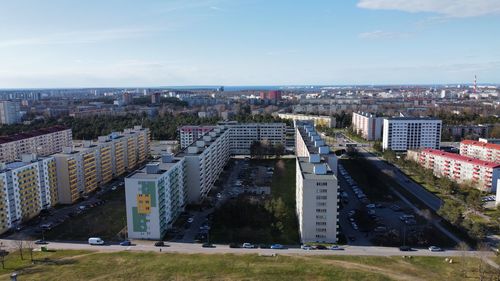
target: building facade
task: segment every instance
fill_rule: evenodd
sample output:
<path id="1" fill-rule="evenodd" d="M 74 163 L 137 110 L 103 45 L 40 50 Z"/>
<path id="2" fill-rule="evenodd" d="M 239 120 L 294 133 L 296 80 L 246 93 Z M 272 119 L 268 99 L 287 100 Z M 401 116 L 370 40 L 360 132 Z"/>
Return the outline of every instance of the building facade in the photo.
<path id="1" fill-rule="evenodd" d="M 468 183 L 485 192 L 496 192 L 498 179 L 500 179 L 500 164 L 481 160 L 456 154 L 433 149 L 424 149 L 419 154 L 418 161 L 425 168 L 433 170 L 434 174 L 439 177 L 444 176 L 449 178 L 458 183 Z"/>
<path id="2" fill-rule="evenodd" d="M 63 204 L 70 204 L 74 203 L 83 196 L 94 191 L 99 187 L 124 174 L 128 171 L 133 171 L 146 161 L 149 153 L 150 134 L 149 129 L 145 129 L 140 126 L 136 126 L 132 129 L 127 129 L 120 133 L 113 133 L 109 135 L 99 137 L 97 142 L 85 141 L 74 147 L 65 147 L 62 152 L 53 155 L 56 160 L 57 168 L 59 202 Z"/>
<path id="3" fill-rule="evenodd" d="M 170 155 L 163 155 L 160 162 L 151 162 L 147 164 L 145 168 L 136 171 L 125 179 L 126 195 L 128 237 L 136 239 L 152 239 L 159 240 L 163 238 L 180 213 L 184 211 L 187 200 L 187 191 L 185 167 L 185 159 L 175 159 Z"/>
<path id="4" fill-rule="evenodd" d="M 61 126 L 55 126 L 53 127 L 36 130 L 30 132 L 20 133 L 13 135 L 0 137 L 0 162 L 12 162 L 20 159 L 22 154 L 36 154 L 42 156 L 46 156 L 60 152 L 61 152 L 63 147 L 68 147 L 73 145 L 72 138 L 72 130 Z"/>
<path id="5" fill-rule="evenodd" d="M 284 119 L 296 121 L 296 120 L 301 121 L 299 120 L 306 121 L 313 121 L 316 126 L 325 126 L 329 128 L 335 128 L 336 124 L 336 120 L 335 117 L 330 116 L 316 115 L 296 114 L 288 113 L 279 113 L 278 116 L 279 118 Z"/>
<path id="6" fill-rule="evenodd" d="M 296 212 L 299 224 L 299 230 L 302 243 L 312 242 L 333 243 L 337 243 L 338 225 L 338 191 L 337 168 L 337 158 L 335 154 L 331 153 L 329 148 L 319 136 L 311 123 L 301 122 L 296 122 Z"/>
<path id="7" fill-rule="evenodd" d="M 362 112 L 353 112 L 352 119 L 352 126 L 354 131 L 366 140 L 370 141 L 381 140 L 382 138 L 383 117 L 376 117 L 374 114 Z"/>
<path id="8" fill-rule="evenodd" d="M 187 147 L 202 136 L 216 127 L 214 126 L 182 126 L 179 130 L 179 136 L 180 148 L 183 149 Z"/>
<path id="9" fill-rule="evenodd" d="M 465 140 L 460 143 L 460 153 L 461 155 L 470 157 L 490 162 L 499 163 L 500 165 L 500 144 L 482 142 L 480 141 Z"/>
<path id="10" fill-rule="evenodd" d="M 384 119 L 383 128 L 383 137 L 382 146 L 384 150 L 392 150 L 398 152 L 405 152 L 410 149 L 428 148 L 439 149 L 440 145 L 442 121 L 438 119 L 429 118 L 393 117 Z"/>
<path id="11" fill-rule="evenodd" d="M 20 123 L 21 121 L 20 105 L 19 102 L 9 101 L 0 101 L 0 123 L 3 124 L 7 124 L 5 125 Z"/>
<path id="12" fill-rule="evenodd" d="M 58 200 L 57 180 L 55 159 L 52 157 L 37 158 L 37 156 L 32 154 L 23 155 L 21 161 L 12 162 L 1 165 L 0 176 L 0 234 L 23 223 L 39 214 L 41 210 L 50 208 L 57 204 Z"/>

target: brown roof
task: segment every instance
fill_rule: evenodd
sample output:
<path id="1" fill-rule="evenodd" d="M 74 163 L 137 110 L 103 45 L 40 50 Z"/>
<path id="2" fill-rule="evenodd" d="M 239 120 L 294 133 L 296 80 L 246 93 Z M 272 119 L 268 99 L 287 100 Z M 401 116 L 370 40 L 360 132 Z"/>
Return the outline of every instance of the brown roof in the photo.
<path id="1" fill-rule="evenodd" d="M 27 132 L 23 132 L 12 135 L 6 136 L 0 136 L 0 144 L 8 143 L 11 142 L 30 138 L 42 135 L 61 131 L 69 129 L 69 128 L 60 125 L 56 125 L 56 126 L 49 127 L 47 128 L 43 128 Z"/>

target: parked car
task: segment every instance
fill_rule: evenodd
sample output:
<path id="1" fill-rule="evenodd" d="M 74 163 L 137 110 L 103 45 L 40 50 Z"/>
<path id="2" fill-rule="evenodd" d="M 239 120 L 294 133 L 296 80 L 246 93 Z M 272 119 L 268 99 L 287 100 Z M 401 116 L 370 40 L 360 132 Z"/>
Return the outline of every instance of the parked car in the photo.
<path id="1" fill-rule="evenodd" d="M 154 243 L 154 246 L 159 247 L 164 247 L 165 245 L 166 244 L 162 241 L 158 241 Z"/>
<path id="2" fill-rule="evenodd" d="M 48 242 L 44 240 L 36 240 L 34 243 L 38 245 L 44 245 L 48 244 Z"/>
<path id="3" fill-rule="evenodd" d="M 313 250 L 313 247 L 309 245 L 305 245 L 307 244 L 303 245 L 302 244 L 301 249 L 306 250 Z"/>
<path id="4" fill-rule="evenodd" d="M 189 223 L 192 223 L 194 220 L 195 219 L 191 217 L 187 219 L 188 224 Z"/>
<path id="5" fill-rule="evenodd" d="M 412 251 L 412 248 L 409 246 L 400 246 L 399 250 L 402 251 Z"/>
<path id="6" fill-rule="evenodd" d="M 433 252 L 437 252 L 442 251 L 442 249 L 436 246 L 431 246 L 427 249 L 429 249 L 429 251 Z"/>
<path id="7" fill-rule="evenodd" d="M 318 250 L 325 250 L 328 248 L 324 245 L 319 244 L 318 246 L 317 244 L 315 248 Z"/>
<path id="8" fill-rule="evenodd" d="M 105 241 L 98 237 L 92 237 L 88 239 L 89 246 L 90 245 L 104 245 Z"/>
<path id="9" fill-rule="evenodd" d="M 216 246 L 210 243 L 205 243 L 201 245 L 203 246 L 201 247 L 206 248 L 215 248 Z"/>
<path id="10" fill-rule="evenodd" d="M 120 245 L 123 246 L 131 246 L 131 241 L 127 240 L 120 242 Z"/>
<path id="11" fill-rule="evenodd" d="M 251 248 L 255 248 L 255 245 L 254 245 L 250 243 L 243 243 L 242 246 L 242 248 L 250 249 Z"/>
<path id="12" fill-rule="evenodd" d="M 240 245 L 236 243 L 230 243 L 229 246 L 231 248 L 240 248 Z"/>
<path id="13" fill-rule="evenodd" d="M 269 247 L 272 249 L 285 249 L 285 247 L 283 245 L 279 244 L 274 244 Z"/>
<path id="14" fill-rule="evenodd" d="M 341 246 L 335 245 L 330 246 L 328 249 L 331 250 L 344 250 L 344 248 L 339 247 Z"/>

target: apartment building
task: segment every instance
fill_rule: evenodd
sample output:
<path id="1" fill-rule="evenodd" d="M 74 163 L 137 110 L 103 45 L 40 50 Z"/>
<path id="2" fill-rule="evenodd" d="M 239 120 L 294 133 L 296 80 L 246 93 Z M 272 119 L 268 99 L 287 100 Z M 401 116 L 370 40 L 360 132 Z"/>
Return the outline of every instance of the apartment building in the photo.
<path id="1" fill-rule="evenodd" d="M 136 126 L 132 129 L 127 129 L 120 133 L 113 133 L 109 135 L 99 137 L 97 142 L 87 141 L 83 141 L 76 146 L 63 148 L 63 152 L 52 155 L 56 158 L 58 182 L 59 202 L 65 204 L 71 204 L 86 194 L 93 192 L 99 187 L 111 181 L 111 180 L 137 168 L 141 164 L 145 162 L 149 153 L 149 142 L 150 136 L 149 129 L 145 129 L 140 126 Z"/>
<path id="2" fill-rule="evenodd" d="M 0 123 L 3 124 L 8 124 L 6 125 L 20 123 L 21 121 L 21 117 L 20 106 L 19 102 L 11 101 L 0 101 Z"/>
<path id="3" fill-rule="evenodd" d="M 175 156 L 180 157 L 184 157 L 186 164 L 188 198 L 188 202 L 192 203 L 197 202 L 206 197 L 225 166 L 230 158 L 231 140 L 231 129 L 226 126 L 218 126 Z"/>
<path id="4" fill-rule="evenodd" d="M 393 117 L 384 119 L 383 128 L 383 137 L 382 146 L 385 151 L 389 149 L 398 152 L 405 152 L 410 149 L 428 148 L 439 149 L 440 145 L 442 121 L 438 119 L 432 118 L 395 117 Z"/>
<path id="5" fill-rule="evenodd" d="M 304 122 L 296 122 L 296 194 L 296 209 L 299 225 L 299 230 L 302 243 L 312 242 L 333 243 L 337 243 L 338 225 L 338 194 L 337 165 L 337 158 L 325 144 L 313 127 L 312 123 Z"/>
<path id="6" fill-rule="evenodd" d="M 449 178 L 459 183 L 469 183 L 483 191 L 490 192 L 496 192 L 498 180 L 500 179 L 500 163 L 489 162 L 465 156 L 433 149 L 424 149 L 419 153 L 418 158 L 419 163 L 425 168 L 433 170 L 434 174 L 439 177 L 444 176 Z"/>
<path id="7" fill-rule="evenodd" d="M 21 161 L 0 164 L 0 234 L 11 228 L 15 227 L 39 214 L 41 210 L 49 208 L 57 204 L 58 200 L 56 168 L 55 159 L 52 157 L 46 157 L 38 158 L 33 154 L 22 155 Z"/>
<path id="8" fill-rule="evenodd" d="M 172 225 L 180 213 L 183 212 L 187 201 L 187 189 L 185 167 L 186 163 L 184 158 L 176 159 L 170 154 L 166 154 L 161 157 L 161 161 L 148 163 L 145 168 L 136 171 L 125 179 L 126 193 L 126 204 L 128 237 L 136 239 L 151 239 L 160 240 L 165 236 L 166 232 Z"/>
<path id="9" fill-rule="evenodd" d="M 286 140 L 286 123 L 247 123 L 243 124 L 227 125 L 230 131 L 231 144 L 230 153 L 234 155 L 250 154 L 250 147 L 255 141 L 266 142 L 270 145 L 274 146 L 280 144 L 285 146 Z"/>
<path id="10" fill-rule="evenodd" d="M 352 126 L 354 131 L 359 134 L 366 140 L 370 141 L 381 140 L 382 138 L 383 117 L 378 117 L 373 114 L 369 113 L 362 112 L 353 112 L 352 119 Z"/>
<path id="11" fill-rule="evenodd" d="M 465 140 L 460 143 L 460 153 L 461 155 L 470 157 L 486 161 L 500 164 L 500 144 L 490 143 L 478 141 L 469 140 Z"/>
<path id="12" fill-rule="evenodd" d="M 72 137 L 72 130 L 62 126 L 53 126 L 53 127 L 25 132 L 7 136 L 0 136 L 0 162 L 11 162 L 20 160 L 22 154 L 36 154 L 42 156 L 47 156 L 56 153 L 61 152 L 63 147 L 73 146 Z"/>
<path id="13" fill-rule="evenodd" d="M 331 116 L 317 115 L 296 114 L 288 113 L 279 113 L 278 116 L 279 118 L 284 119 L 296 121 L 313 121 L 315 126 L 325 126 L 329 128 L 335 128 L 336 124 L 336 118 Z"/>
<path id="14" fill-rule="evenodd" d="M 202 136 L 216 127 L 214 126 L 181 126 L 183 127 L 179 128 L 179 132 L 180 148 L 183 149 L 187 147 Z"/>

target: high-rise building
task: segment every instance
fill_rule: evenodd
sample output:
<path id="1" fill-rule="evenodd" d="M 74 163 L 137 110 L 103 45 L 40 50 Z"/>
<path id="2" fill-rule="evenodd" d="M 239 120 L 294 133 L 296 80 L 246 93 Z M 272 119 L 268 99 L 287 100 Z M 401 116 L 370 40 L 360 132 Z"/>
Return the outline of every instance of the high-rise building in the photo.
<path id="1" fill-rule="evenodd" d="M 156 92 L 152 94 L 151 97 L 151 103 L 154 104 L 159 104 L 160 102 L 160 97 L 161 97 L 159 92 Z"/>
<path id="2" fill-rule="evenodd" d="M 329 148 L 320 137 L 313 127 L 312 123 L 298 121 L 295 123 L 296 131 L 296 211 L 299 223 L 299 230 L 302 243 L 312 242 L 333 243 L 337 243 L 338 225 L 338 191 L 337 168 L 337 158 L 335 154 L 330 152 Z"/>
<path id="3" fill-rule="evenodd" d="M 174 159 L 172 155 L 163 155 L 160 162 L 149 162 L 145 168 L 136 171 L 125 179 L 126 195 L 128 237 L 138 239 L 162 239 L 165 235 L 167 230 L 171 227 L 180 213 L 183 212 L 187 201 L 187 190 L 185 168 L 185 159 Z"/>
<path id="4" fill-rule="evenodd" d="M 353 112 L 352 121 L 352 126 L 354 131 L 359 134 L 366 140 L 371 141 L 378 140 L 382 140 L 382 135 L 383 117 L 377 117 L 373 114 L 362 112 Z"/>
<path id="5" fill-rule="evenodd" d="M 63 152 L 53 155 L 56 160 L 58 173 L 57 172 L 58 179 L 59 201 L 64 204 L 70 204 L 75 202 L 84 195 L 92 192 L 100 186 L 110 181 L 114 178 L 122 175 L 127 171 L 132 171 L 147 160 L 149 152 L 149 144 L 150 136 L 149 129 L 145 129 L 140 126 L 136 126 L 132 129 L 127 129 L 120 133 L 113 133 L 109 135 L 99 137 L 97 142 L 84 141 L 80 146 L 63 148 Z"/>
<path id="6" fill-rule="evenodd" d="M 287 113 L 280 113 L 279 112 L 278 117 L 282 119 L 294 120 L 313 121 L 315 126 L 324 126 L 330 128 L 335 128 L 336 124 L 336 120 L 335 117 L 331 116 L 315 115 L 297 114 Z"/>
<path id="7" fill-rule="evenodd" d="M 3 124 L 11 124 L 20 123 L 21 121 L 20 106 L 19 102 L 9 101 L 0 101 L 0 123 Z"/>
<path id="8" fill-rule="evenodd" d="M 46 157 L 38 158 L 33 154 L 22 155 L 21 161 L 12 162 L 0 165 L 0 234 L 11 228 L 15 227 L 32 218 L 39 214 L 41 210 L 49 208 L 57 204 L 58 200 L 56 169 L 54 157 Z"/>
<path id="9" fill-rule="evenodd" d="M 53 126 L 53 127 L 20 133 L 8 136 L 0 136 L 0 162 L 10 162 L 20 160 L 21 155 L 26 154 L 36 154 L 42 156 L 47 156 L 56 153 L 61 152 L 63 147 L 67 147 L 72 146 L 72 130 L 62 126 Z"/>
<path id="10" fill-rule="evenodd" d="M 442 121 L 435 118 L 423 118 L 401 117 L 392 117 L 384 119 L 383 130 L 383 138 L 382 145 L 384 150 L 391 150 L 399 152 L 404 152 L 410 149 L 428 148 L 439 149 L 440 146 L 441 136 Z"/>

